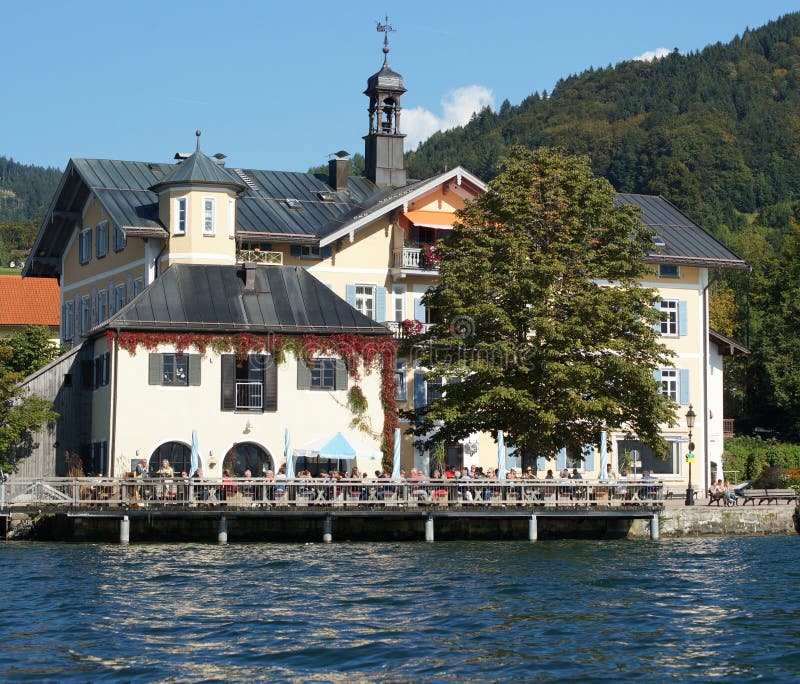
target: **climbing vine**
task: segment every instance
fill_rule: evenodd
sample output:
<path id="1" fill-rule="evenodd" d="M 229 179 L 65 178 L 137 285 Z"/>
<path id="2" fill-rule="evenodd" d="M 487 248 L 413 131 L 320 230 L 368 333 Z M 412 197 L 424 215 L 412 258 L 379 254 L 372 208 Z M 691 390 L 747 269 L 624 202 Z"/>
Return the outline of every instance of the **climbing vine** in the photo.
<path id="1" fill-rule="evenodd" d="M 377 369 L 381 374 L 381 402 L 384 418 L 381 446 L 385 459 L 391 460 L 394 430 L 398 423 L 396 400 L 396 381 L 394 373 L 397 346 L 395 340 L 387 335 L 373 336 L 353 334 L 318 335 L 310 334 L 298 336 L 275 334 L 260 335 L 251 333 L 214 334 L 156 332 L 115 332 L 110 330 L 105 333 L 111 344 L 115 338 L 120 348 L 134 356 L 139 346 L 153 352 L 160 345 L 171 345 L 179 354 L 195 348 L 204 357 L 210 348 L 215 354 L 230 353 L 245 356 L 249 353 L 270 353 L 278 364 L 284 361 L 286 353 L 290 352 L 297 358 L 309 359 L 322 355 L 334 355 L 346 360 L 349 374 L 355 383 L 359 383 L 361 370 L 368 374 Z M 366 400 L 359 387 L 360 396 L 348 395 L 348 403 L 356 416 L 364 412 L 357 410 Z"/>

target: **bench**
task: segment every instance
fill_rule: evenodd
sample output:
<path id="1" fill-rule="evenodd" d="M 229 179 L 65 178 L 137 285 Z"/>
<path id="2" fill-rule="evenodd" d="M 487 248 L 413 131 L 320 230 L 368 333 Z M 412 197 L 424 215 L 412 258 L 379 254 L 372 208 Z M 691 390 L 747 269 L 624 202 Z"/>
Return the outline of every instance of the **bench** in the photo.
<path id="1" fill-rule="evenodd" d="M 721 500 L 725 507 L 726 506 L 737 505 L 736 493 L 733 497 L 729 496 L 727 492 L 721 490 L 719 491 L 714 491 L 710 489 L 707 491 L 708 497 L 708 506 L 715 502 L 719 506 Z"/>
<path id="2" fill-rule="evenodd" d="M 794 489 L 747 489 L 736 492 L 744 499 L 744 505 L 749 501 L 754 505 L 757 499 L 760 506 L 765 500 L 768 504 L 773 501 L 777 504 L 779 500 L 785 500 L 788 504 L 797 499 L 798 496 Z"/>

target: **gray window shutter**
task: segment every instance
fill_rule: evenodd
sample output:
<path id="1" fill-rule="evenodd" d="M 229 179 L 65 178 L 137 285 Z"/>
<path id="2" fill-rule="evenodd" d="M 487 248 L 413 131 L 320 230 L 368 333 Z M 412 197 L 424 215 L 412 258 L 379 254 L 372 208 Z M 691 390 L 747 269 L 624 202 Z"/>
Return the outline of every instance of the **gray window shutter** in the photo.
<path id="1" fill-rule="evenodd" d="M 341 359 L 335 359 L 335 390 L 347 390 L 348 386 L 348 373 L 345 361 Z"/>
<path id="2" fill-rule="evenodd" d="M 346 296 L 345 298 L 348 304 L 355 307 L 356 299 L 356 286 L 353 284 L 347 284 L 346 287 Z"/>
<path id="3" fill-rule="evenodd" d="M 188 381 L 190 386 L 199 386 L 201 383 L 201 355 L 197 354 L 188 354 Z"/>
<path id="4" fill-rule="evenodd" d="M 536 465 L 537 473 L 540 472 L 544 472 L 546 468 L 546 460 L 545 458 L 540 456 L 541 457 L 537 457 L 536 461 Z"/>
<path id="5" fill-rule="evenodd" d="M 584 471 L 593 471 L 595 468 L 595 450 L 593 444 L 587 444 L 583 446 L 584 467 Z"/>
<path id="6" fill-rule="evenodd" d="M 379 322 L 386 321 L 386 288 L 381 286 L 376 286 L 376 297 L 375 320 Z"/>
<path id="7" fill-rule="evenodd" d="M 661 382 L 661 370 L 659 369 L 654 369 L 653 372 L 653 378 L 656 382 L 660 384 Z"/>
<path id="8" fill-rule="evenodd" d="M 149 379 L 148 381 L 150 385 L 161 385 L 163 381 L 163 358 L 161 354 L 155 353 L 149 353 Z"/>
<path id="9" fill-rule="evenodd" d="M 678 332 L 679 336 L 686 336 L 688 332 L 687 309 L 687 305 L 686 301 L 680 300 L 678 303 Z"/>
<path id="10" fill-rule="evenodd" d="M 679 369 L 679 403 L 682 405 L 689 405 L 689 369 Z"/>
<path id="11" fill-rule="evenodd" d="M 235 410 L 235 389 L 236 367 L 236 354 L 224 354 L 220 356 L 221 362 L 221 410 L 226 411 L 231 411 Z"/>
<path id="12" fill-rule="evenodd" d="M 263 406 L 262 410 L 266 412 L 273 412 L 278 410 L 278 385 L 277 364 L 271 356 L 261 354 L 260 359 L 263 375 Z"/>
<path id="13" fill-rule="evenodd" d="M 91 310 L 90 317 L 90 326 L 93 327 L 98 324 L 98 292 L 97 288 L 93 286 L 90 291 L 90 306 Z"/>
<path id="14" fill-rule="evenodd" d="M 308 390 L 311 386 L 311 371 L 306 361 L 302 358 L 298 358 L 297 363 L 297 390 Z"/>
<path id="15" fill-rule="evenodd" d="M 414 376 L 414 408 L 417 409 L 427 405 L 427 392 L 425 375 L 420 371 L 415 371 Z"/>
<path id="16" fill-rule="evenodd" d="M 556 469 L 563 470 L 566 466 L 566 449 L 562 448 L 556 455 Z"/>

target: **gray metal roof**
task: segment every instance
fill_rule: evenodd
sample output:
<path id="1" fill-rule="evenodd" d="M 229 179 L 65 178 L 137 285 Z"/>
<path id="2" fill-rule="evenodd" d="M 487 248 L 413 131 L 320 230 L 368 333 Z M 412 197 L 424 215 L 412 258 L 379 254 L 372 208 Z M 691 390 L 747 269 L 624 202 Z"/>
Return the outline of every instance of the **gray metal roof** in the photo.
<path id="1" fill-rule="evenodd" d="M 402 76 L 390 68 L 387 61 L 385 61 L 380 71 L 374 74 L 368 78 L 367 89 L 363 92 L 368 95 L 374 90 L 384 90 L 406 92 Z"/>
<path id="2" fill-rule="evenodd" d="M 302 268 L 289 266 L 250 266 L 255 282 L 251 291 L 244 287 L 244 267 L 231 265 L 174 264 L 114 316 L 97 329 L 160 330 L 279 333 L 290 334 L 332 334 L 353 333 L 371 335 L 392 334 L 386 327 L 362 314 Z"/>
<path id="3" fill-rule="evenodd" d="M 237 191 L 245 190 L 245 185 L 222 166 L 203 154 L 199 147 L 199 136 L 198 139 L 197 150 L 184 161 L 176 166 L 161 180 L 149 189 L 159 191 L 166 186 L 173 185 L 193 185 L 224 186 L 229 187 Z"/>
<path id="4" fill-rule="evenodd" d="M 614 202 L 619 205 L 632 205 L 641 209 L 641 222 L 664 240 L 664 245 L 653 250 L 647 259 L 654 263 L 682 264 L 718 268 L 747 269 L 748 265 L 736 254 L 690 219 L 665 198 L 658 196 L 618 193 Z"/>

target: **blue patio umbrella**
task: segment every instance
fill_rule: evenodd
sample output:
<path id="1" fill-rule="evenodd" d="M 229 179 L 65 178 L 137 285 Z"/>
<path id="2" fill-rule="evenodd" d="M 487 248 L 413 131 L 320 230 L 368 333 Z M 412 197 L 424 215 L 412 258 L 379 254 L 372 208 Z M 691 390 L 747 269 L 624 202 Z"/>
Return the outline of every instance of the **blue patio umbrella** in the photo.
<path id="1" fill-rule="evenodd" d="M 197 430 L 192 430 L 192 438 L 191 455 L 189 477 L 193 477 L 200 466 L 200 456 Z"/>
<path id="2" fill-rule="evenodd" d="M 498 469 L 497 478 L 501 480 L 506 480 L 506 453 L 504 441 L 504 434 L 502 430 L 499 430 L 497 434 L 498 454 Z"/>
<path id="3" fill-rule="evenodd" d="M 600 464 L 599 479 L 606 479 L 606 472 L 608 460 L 607 451 L 607 435 L 606 431 L 602 431 L 600 441 Z"/>
<path id="4" fill-rule="evenodd" d="M 400 466 L 401 444 L 401 433 L 400 428 L 395 428 L 394 433 L 393 456 L 393 467 L 391 477 L 394 480 L 400 480 Z"/>
<path id="5" fill-rule="evenodd" d="M 356 451 L 341 432 L 337 432 L 329 441 L 320 448 L 318 452 L 320 457 L 335 459 L 351 460 L 356 457 Z"/>
<path id="6" fill-rule="evenodd" d="M 285 450 L 284 448 L 286 463 L 286 470 L 285 474 L 287 479 L 295 479 L 293 454 L 292 451 L 291 436 L 288 428 L 285 428 Z"/>

